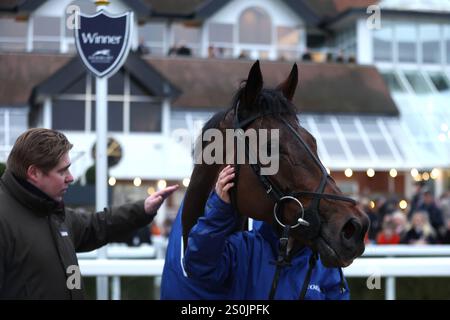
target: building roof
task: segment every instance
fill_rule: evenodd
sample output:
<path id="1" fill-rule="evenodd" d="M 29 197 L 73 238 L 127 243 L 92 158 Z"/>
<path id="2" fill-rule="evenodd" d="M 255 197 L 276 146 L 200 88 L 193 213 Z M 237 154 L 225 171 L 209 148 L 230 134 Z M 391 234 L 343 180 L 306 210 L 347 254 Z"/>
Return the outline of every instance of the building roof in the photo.
<path id="1" fill-rule="evenodd" d="M 153 13 L 160 15 L 172 15 L 187 16 L 192 15 L 203 5 L 213 1 L 207 0 L 185 0 L 181 1 L 177 0 L 139 0 L 145 4 L 150 8 Z"/>
<path id="2" fill-rule="evenodd" d="M 150 94 L 157 97 L 167 97 L 176 98 L 180 93 L 179 89 L 172 85 L 164 76 L 143 60 L 135 52 L 130 52 L 122 68 L 128 71 L 139 84 Z M 48 75 L 48 78 L 34 86 L 30 98 L 30 103 L 32 106 L 41 101 L 41 97 L 55 95 L 62 93 L 80 78 L 86 71 L 80 58 L 76 56 L 55 72 Z"/>
<path id="3" fill-rule="evenodd" d="M 73 57 L 69 55 L 52 54 L 6 53 L 1 53 L 0 56 L 0 84 L 0 105 L 23 104 L 27 102 L 34 86 L 42 82 L 68 62 Z"/>
<path id="4" fill-rule="evenodd" d="M 15 7 L 22 1 L 20 0 L 2 0 L 0 4 L 0 11 L 14 11 Z"/>
<path id="5" fill-rule="evenodd" d="M 302 0 L 317 16 L 321 17 L 322 20 L 334 17 L 348 10 L 358 8 L 366 8 L 371 5 L 376 4 L 380 1 L 378 0 Z"/>
<path id="6" fill-rule="evenodd" d="M 316 113 L 359 114 L 379 114 L 397 116 L 398 112 L 397 108 L 382 77 L 374 67 L 362 66 L 350 64 L 299 63 L 299 84 L 294 100 L 301 112 Z M 233 95 L 241 81 L 245 79 L 253 61 L 210 59 L 177 58 L 152 58 L 147 61 L 163 74 L 183 92 L 172 104 L 176 107 L 192 108 L 199 107 L 217 107 L 221 108 L 229 106 Z M 292 63 L 263 61 L 261 66 L 266 85 L 274 87 L 286 77 L 292 67 Z"/>
<path id="7" fill-rule="evenodd" d="M 177 0 L 123 0 L 123 2 L 131 8 L 141 17 L 148 17 L 152 16 L 173 18 L 187 18 L 203 19 L 208 17 L 216 12 L 231 0 L 185 0 L 181 1 Z M 329 18 L 341 13 L 351 8 L 360 8 L 365 7 L 377 1 L 373 0 L 283 0 L 290 8 L 300 16 L 304 18 L 307 23 L 315 25 L 325 18 Z M 0 5 L 0 11 L 8 11 L 26 14 L 33 11 L 45 2 L 45 0 L 4 0 Z"/>
<path id="8" fill-rule="evenodd" d="M 174 99 L 173 106 L 184 108 L 224 108 L 229 106 L 233 95 L 241 81 L 245 79 L 253 61 L 244 60 L 202 59 L 174 57 L 168 58 L 148 58 L 144 60 L 131 52 L 124 66 L 148 91 L 157 96 L 169 96 Z M 374 67 L 347 64 L 299 63 L 299 84 L 294 100 L 300 111 L 308 113 L 357 114 L 398 115 L 398 110 L 382 77 Z M 31 97 L 34 102 L 40 95 L 56 94 L 65 88 L 69 82 L 75 80 L 84 69 L 79 61 L 72 56 L 55 54 L 37 54 L 18 53 L 14 54 L 0 54 L 0 64 L 5 67 L 0 69 L 0 105 L 7 105 L 25 103 Z M 286 78 L 293 63 L 263 61 L 261 65 L 266 85 L 274 87 Z M 35 86 L 34 96 L 30 94 Z"/>

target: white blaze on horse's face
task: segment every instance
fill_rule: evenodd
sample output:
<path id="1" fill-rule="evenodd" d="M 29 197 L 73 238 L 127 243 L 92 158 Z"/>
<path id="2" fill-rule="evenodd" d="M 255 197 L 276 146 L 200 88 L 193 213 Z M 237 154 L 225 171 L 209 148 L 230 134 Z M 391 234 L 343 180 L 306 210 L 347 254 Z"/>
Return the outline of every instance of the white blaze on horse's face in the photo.
<path id="1" fill-rule="evenodd" d="M 278 173 L 279 167 L 279 129 L 258 129 L 250 128 L 244 132 L 242 129 L 226 129 L 224 134 L 223 130 L 215 129 L 209 129 L 204 131 L 202 135 L 202 142 L 209 142 L 202 150 L 202 144 L 196 144 L 194 152 L 194 158 L 195 164 L 205 164 L 209 165 L 216 164 L 222 165 L 225 164 L 261 164 L 261 175 L 274 175 Z M 248 151 L 246 151 L 245 140 L 248 140 Z M 270 153 L 267 147 L 270 140 Z"/>

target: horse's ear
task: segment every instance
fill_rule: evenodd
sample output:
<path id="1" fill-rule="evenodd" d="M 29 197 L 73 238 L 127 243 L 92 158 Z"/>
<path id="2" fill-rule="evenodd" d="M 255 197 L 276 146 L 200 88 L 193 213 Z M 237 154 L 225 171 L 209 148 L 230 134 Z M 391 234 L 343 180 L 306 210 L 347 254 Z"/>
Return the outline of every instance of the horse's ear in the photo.
<path id="1" fill-rule="evenodd" d="M 292 101 L 298 82 L 298 70 L 296 62 L 293 66 L 291 71 L 287 79 L 278 86 L 277 85 L 277 89 L 281 91 L 286 98 L 290 101 Z"/>
<path id="2" fill-rule="evenodd" d="M 262 89 L 263 85 L 263 81 L 262 74 L 260 69 L 259 60 L 257 60 L 250 69 L 243 93 L 243 97 L 246 107 L 250 108 L 254 103 L 257 96 Z"/>

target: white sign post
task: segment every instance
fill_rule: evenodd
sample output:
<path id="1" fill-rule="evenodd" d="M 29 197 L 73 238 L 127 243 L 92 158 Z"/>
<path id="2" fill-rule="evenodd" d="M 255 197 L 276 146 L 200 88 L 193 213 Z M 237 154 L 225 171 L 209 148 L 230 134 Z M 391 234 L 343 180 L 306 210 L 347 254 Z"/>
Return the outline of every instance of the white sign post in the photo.
<path id="1" fill-rule="evenodd" d="M 96 180 L 96 211 L 103 211 L 108 205 L 108 199 L 107 172 L 108 168 L 107 157 L 107 116 L 108 78 L 118 71 L 123 64 L 128 54 L 130 46 L 130 37 L 133 19 L 133 13 L 129 12 L 116 16 L 109 15 L 104 9 L 110 2 L 105 0 L 96 0 L 97 13 L 91 17 L 80 13 L 79 25 L 75 33 L 76 46 L 79 54 L 87 69 L 95 75 L 96 79 L 96 148 L 95 158 Z M 97 277 L 97 299 L 104 300 L 108 299 L 108 280 L 106 276 Z M 106 248 L 104 247 L 98 250 L 98 259 L 107 259 Z"/>

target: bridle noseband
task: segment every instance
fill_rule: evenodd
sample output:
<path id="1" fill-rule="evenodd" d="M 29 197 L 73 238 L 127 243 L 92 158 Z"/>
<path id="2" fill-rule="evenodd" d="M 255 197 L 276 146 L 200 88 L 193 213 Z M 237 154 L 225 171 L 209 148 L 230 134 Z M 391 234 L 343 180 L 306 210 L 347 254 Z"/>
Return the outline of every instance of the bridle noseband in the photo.
<path id="1" fill-rule="evenodd" d="M 344 201 L 356 205 L 356 201 L 346 196 L 324 193 L 329 176 L 325 168 L 296 130 L 284 118 L 280 117 L 281 122 L 286 126 L 296 139 L 306 150 L 308 154 L 321 169 L 322 176 L 319 186 L 316 191 L 283 192 L 268 176 L 261 174 L 261 168 L 257 161 L 249 164 L 255 174 L 265 190 L 275 203 L 273 212 L 276 223 L 282 227 L 282 231 L 280 239 L 278 259 L 275 263 L 277 267 L 269 297 L 270 299 L 274 298 L 275 293 L 281 268 L 287 265 L 290 265 L 287 259 L 288 240 L 290 235 L 290 231 L 294 229 L 298 232 L 303 234 L 306 238 L 311 240 L 319 236 L 321 224 L 319 209 L 321 199 Z M 250 159 L 250 150 L 248 142 L 243 136 L 244 131 L 253 121 L 266 116 L 274 115 L 273 111 L 252 116 L 243 120 L 239 120 L 239 101 L 235 110 L 235 115 L 233 121 L 233 126 L 235 130 L 239 130 L 241 134 L 237 136 L 244 139 L 245 153 L 246 159 Z M 278 216 L 283 202 L 291 201 L 298 205 L 301 214 L 293 225 L 284 224 Z M 314 252 L 309 261 L 309 267 L 299 299 L 305 298 L 307 287 L 310 281 L 311 274 L 317 259 L 317 254 Z M 235 185 L 231 190 L 230 195 L 231 201 L 235 211 L 239 213 L 237 202 L 237 187 L 239 175 L 239 165 L 236 161 L 235 168 Z M 310 205 L 305 209 L 298 197 L 313 197 Z M 341 290 L 345 287 L 341 268 L 340 270 L 341 278 Z"/>

